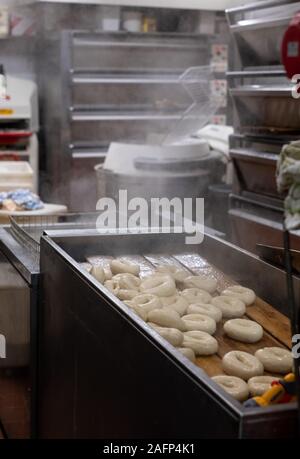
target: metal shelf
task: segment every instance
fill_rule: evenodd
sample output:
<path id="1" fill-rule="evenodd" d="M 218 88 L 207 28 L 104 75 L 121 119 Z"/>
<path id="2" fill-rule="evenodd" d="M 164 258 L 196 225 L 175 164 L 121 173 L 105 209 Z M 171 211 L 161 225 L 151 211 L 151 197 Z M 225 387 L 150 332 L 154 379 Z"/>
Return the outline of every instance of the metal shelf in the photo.
<path id="1" fill-rule="evenodd" d="M 119 110 L 111 111 L 87 111 L 89 112 L 75 110 L 71 111 L 71 117 L 73 121 L 145 121 L 168 120 L 177 120 L 181 119 L 182 115 L 181 113 L 163 113 L 152 111 L 154 112 L 136 111 L 123 111 Z"/>
<path id="2" fill-rule="evenodd" d="M 266 97 L 275 97 L 273 96 L 282 97 L 291 97 L 291 93 L 293 88 L 291 86 L 287 87 L 277 86 L 279 87 L 271 86 L 260 86 L 244 86 L 236 88 L 231 88 L 230 91 L 231 95 L 235 96 L 239 96 Z"/>
<path id="3" fill-rule="evenodd" d="M 87 37 L 96 36 L 103 40 L 103 38 L 108 37 L 113 39 L 117 39 L 124 40 L 124 38 L 149 39 L 159 39 L 157 40 L 172 39 L 170 40 L 178 39 L 179 41 L 188 40 L 196 40 L 200 38 L 202 39 L 211 36 L 207 34 L 196 33 L 164 32 L 151 32 L 147 33 L 143 32 L 130 32 L 123 30 L 116 31 L 112 32 L 100 30 L 95 30 L 94 32 L 75 30 L 72 34 L 73 39 L 80 39 L 83 37 Z"/>
<path id="4" fill-rule="evenodd" d="M 146 84 L 150 85 L 165 84 L 179 84 L 178 76 L 172 77 L 168 75 L 140 75 L 128 74 L 126 75 L 110 74 L 98 72 L 92 73 L 86 72 L 82 72 L 72 71 L 72 80 L 73 84 Z"/>
<path id="5" fill-rule="evenodd" d="M 120 49 L 123 48 L 145 48 L 147 49 L 152 48 L 156 50 L 158 49 L 191 50 L 202 50 L 206 48 L 203 45 L 197 44 L 171 43 L 144 42 L 142 41 L 130 41 L 126 42 L 120 41 L 101 41 L 89 39 L 78 38 L 74 38 L 74 46 L 87 47 L 112 48 Z"/>
<path id="6" fill-rule="evenodd" d="M 277 162 L 278 158 L 278 154 L 253 150 L 241 148 L 231 148 L 230 150 L 230 154 L 233 154 L 242 158 L 246 158 L 251 159 L 256 162 L 258 162 L 268 160 L 272 162 Z"/>
<path id="7" fill-rule="evenodd" d="M 275 70 L 271 68 L 263 70 L 258 68 L 257 70 L 251 69 L 252 70 L 245 68 L 244 70 L 234 71 L 228 71 L 226 74 L 227 78 L 232 79 L 238 78 L 259 77 L 277 77 L 286 76 L 286 73 L 283 67 L 279 68 L 276 66 Z"/>
<path id="8" fill-rule="evenodd" d="M 278 27 L 281 26 L 288 25 L 292 18 L 292 14 L 284 17 L 275 19 L 253 20 L 244 20 L 239 22 L 238 24 L 230 26 L 230 30 L 234 33 L 236 33 L 242 31 L 257 30 L 257 29 Z"/>
<path id="9" fill-rule="evenodd" d="M 106 157 L 108 150 L 109 146 L 108 145 L 95 142 L 75 142 L 74 144 L 70 144 L 69 147 L 73 159 L 98 159 L 102 160 Z"/>

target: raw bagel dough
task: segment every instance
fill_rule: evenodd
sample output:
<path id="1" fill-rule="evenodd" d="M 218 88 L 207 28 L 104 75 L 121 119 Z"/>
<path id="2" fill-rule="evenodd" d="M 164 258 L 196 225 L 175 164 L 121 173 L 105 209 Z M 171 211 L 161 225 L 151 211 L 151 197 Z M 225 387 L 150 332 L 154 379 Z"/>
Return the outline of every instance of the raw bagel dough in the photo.
<path id="1" fill-rule="evenodd" d="M 194 275 L 196 276 L 191 276 L 187 277 L 184 281 L 184 287 L 187 288 L 198 288 L 202 290 L 204 290 L 211 294 L 215 292 L 217 288 L 217 282 L 215 279 L 209 278 L 206 276 L 198 275 Z"/>
<path id="2" fill-rule="evenodd" d="M 156 270 L 157 273 L 168 274 L 173 278 L 176 283 L 182 283 L 186 277 L 187 278 L 189 276 L 189 272 L 186 271 L 174 265 L 170 265 L 166 264 L 167 265 L 162 265 L 157 267 Z"/>
<path id="3" fill-rule="evenodd" d="M 293 358 L 291 353 L 289 350 L 278 347 L 265 347 L 256 351 L 255 355 L 260 361 L 263 365 L 266 371 L 284 374 L 291 372 L 293 367 Z"/>
<path id="4" fill-rule="evenodd" d="M 192 331 L 197 330 L 205 332 L 211 335 L 216 332 L 216 321 L 210 317 L 206 315 L 202 314 L 189 314 L 182 317 L 182 319 L 186 326 L 186 330 L 188 331 Z"/>
<path id="5" fill-rule="evenodd" d="M 137 296 L 139 295 L 139 292 L 135 290 L 131 289 L 122 289 L 120 288 L 116 296 L 120 299 L 123 300 L 132 300 Z"/>
<path id="6" fill-rule="evenodd" d="M 139 287 L 141 283 L 141 280 L 137 277 L 132 274 L 126 273 L 123 273 L 113 276 L 113 279 L 117 281 L 119 283 L 119 287 L 122 289 L 139 290 Z"/>
<path id="7" fill-rule="evenodd" d="M 183 333 L 177 329 L 173 328 L 160 327 L 154 323 L 149 323 L 150 326 L 157 331 L 158 334 L 175 347 L 181 346 L 183 342 Z"/>
<path id="8" fill-rule="evenodd" d="M 255 376 L 257 377 L 253 377 L 248 380 L 248 385 L 251 396 L 260 396 L 264 394 L 265 392 L 271 388 L 271 383 L 278 380 L 278 378 L 274 376 Z"/>
<path id="9" fill-rule="evenodd" d="M 173 303 L 175 303 L 177 299 L 179 296 L 176 292 L 174 295 L 166 297 L 161 297 L 160 299 L 162 303 L 163 306 L 168 306 Z"/>
<path id="10" fill-rule="evenodd" d="M 180 316 L 183 316 L 186 312 L 188 305 L 188 303 L 183 296 L 175 295 L 171 297 L 166 297 L 161 299 L 163 306 L 174 310 L 179 313 Z"/>
<path id="11" fill-rule="evenodd" d="M 147 320 L 147 312 L 141 307 L 132 301 L 128 300 L 123 302 L 131 309 L 142 319 L 146 322 Z"/>
<path id="12" fill-rule="evenodd" d="M 185 331 L 186 329 L 185 324 L 176 311 L 170 309 L 164 308 L 162 309 L 155 309 L 149 312 L 148 314 L 148 318 L 149 322 L 152 322 L 160 326 L 169 328 L 173 328 L 177 329 L 181 331 Z"/>
<path id="13" fill-rule="evenodd" d="M 121 258 L 117 259 L 115 259 L 110 262 L 110 266 L 112 274 L 127 273 L 134 274 L 132 275 L 138 276 L 140 271 L 140 267 L 137 265 L 124 260 Z"/>
<path id="14" fill-rule="evenodd" d="M 223 296 L 228 296 L 232 297 L 233 296 L 239 299 L 244 302 L 246 306 L 248 306 L 254 303 L 256 299 L 256 296 L 254 291 L 248 288 L 237 285 L 233 285 L 224 290 L 221 294 Z"/>
<path id="15" fill-rule="evenodd" d="M 249 394 L 249 389 L 247 383 L 240 378 L 233 376 L 222 375 L 218 376 L 212 377 L 212 379 L 234 398 L 240 402 L 244 401 L 248 398 Z"/>
<path id="16" fill-rule="evenodd" d="M 181 354 L 182 354 L 188 359 L 192 362 L 195 363 L 196 359 L 194 350 L 190 348 L 179 347 L 178 350 Z"/>
<path id="17" fill-rule="evenodd" d="M 111 280 L 113 276 L 109 265 L 107 266 L 105 266 L 103 267 L 105 275 L 105 280 Z"/>
<path id="18" fill-rule="evenodd" d="M 245 314 L 246 310 L 246 307 L 244 302 L 235 297 L 226 296 L 222 295 L 223 296 L 219 296 L 212 299 L 211 303 L 222 311 L 222 314 L 223 318 L 227 318 L 228 319 L 241 317 Z"/>
<path id="19" fill-rule="evenodd" d="M 150 294 L 139 294 L 133 299 L 135 303 L 144 309 L 147 313 L 155 309 L 159 309 L 163 306 L 160 300 L 157 296 Z"/>
<path id="20" fill-rule="evenodd" d="M 143 293 L 144 292 L 156 295 L 160 297 L 166 297 L 173 296 L 176 292 L 176 286 L 174 281 L 171 276 L 167 275 L 154 275 L 148 277 L 141 282 L 140 289 Z"/>
<path id="21" fill-rule="evenodd" d="M 210 303 L 212 299 L 212 297 L 209 293 L 204 290 L 196 288 L 187 288 L 189 289 L 184 289 L 181 293 L 182 296 L 187 300 L 189 304 L 206 303 Z"/>
<path id="22" fill-rule="evenodd" d="M 252 320 L 244 319 L 236 318 L 238 319 L 232 319 L 225 322 L 224 326 L 224 330 L 226 334 L 231 338 L 238 341 L 248 343 L 255 343 L 262 339 L 263 335 L 263 329 L 261 325 Z"/>
<path id="23" fill-rule="evenodd" d="M 93 267 L 94 266 L 87 262 L 81 262 L 83 263 L 79 263 L 79 266 L 83 269 L 89 273 L 91 273 Z"/>
<path id="24" fill-rule="evenodd" d="M 189 331 L 184 333 L 183 347 L 192 349 L 196 355 L 210 355 L 215 354 L 218 350 L 218 344 L 217 340 L 207 333 L 202 331 L 197 331 Z"/>
<path id="25" fill-rule="evenodd" d="M 225 372 L 230 375 L 239 377 L 247 381 L 249 379 L 254 376 L 259 376 L 263 374 L 264 368 L 261 362 L 257 358 L 250 354 L 246 352 L 240 351 L 230 351 L 223 357 L 222 361 L 222 365 Z"/>
<path id="26" fill-rule="evenodd" d="M 113 280 L 108 280 L 104 282 L 104 286 L 112 293 L 116 296 L 118 296 L 120 290 L 118 282 L 112 279 Z"/>
<path id="27" fill-rule="evenodd" d="M 221 309 L 220 309 L 215 306 L 211 304 L 203 303 L 204 304 L 199 303 L 197 304 L 192 304 L 188 306 L 187 310 L 187 314 L 203 314 L 208 316 L 215 320 L 217 322 L 219 322 L 222 318 L 222 313 Z"/>
<path id="28" fill-rule="evenodd" d="M 94 265 L 91 270 L 91 275 L 99 282 L 103 284 L 105 280 L 105 274 L 104 270 L 101 266 L 97 265 Z"/>

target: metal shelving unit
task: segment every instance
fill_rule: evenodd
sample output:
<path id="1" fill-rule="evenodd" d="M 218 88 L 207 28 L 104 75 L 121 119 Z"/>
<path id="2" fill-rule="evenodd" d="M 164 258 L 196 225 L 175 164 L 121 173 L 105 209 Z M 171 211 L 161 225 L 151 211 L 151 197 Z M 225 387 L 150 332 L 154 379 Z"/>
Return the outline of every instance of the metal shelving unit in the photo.
<path id="1" fill-rule="evenodd" d="M 181 117 L 183 112 L 191 102 L 177 80 L 188 67 L 208 64 L 209 59 L 208 38 L 200 35 L 190 34 L 158 33 L 145 34 L 120 32 L 110 33 L 95 31 L 63 31 L 61 37 L 62 103 L 64 110 L 62 130 L 63 134 L 63 152 L 64 174 L 63 181 L 68 176 L 72 187 L 68 191 L 68 201 L 71 209 L 94 210 L 96 204 L 96 180 L 93 167 L 104 160 L 109 144 L 113 141 L 120 141 L 137 143 L 145 142 L 149 133 L 161 134 L 169 131 Z M 83 202 L 86 193 L 95 197 L 87 203 Z M 82 187 L 78 186 L 78 180 L 82 181 Z"/>
<path id="2" fill-rule="evenodd" d="M 269 198 L 276 199 L 282 205 L 282 199 L 277 192 L 275 176 L 277 158 L 283 144 L 300 137 L 300 117 L 298 101 L 292 98 L 292 84 L 288 79 L 282 65 L 280 49 L 283 35 L 288 24 L 296 12 L 300 10 L 300 0 L 278 0 L 276 1 L 264 1 L 227 11 L 227 17 L 232 34 L 233 42 L 230 70 L 227 75 L 232 107 L 232 122 L 236 133 L 231 138 L 231 156 L 234 167 L 234 197 L 231 201 L 230 215 L 233 229 L 232 234 L 234 242 L 251 251 L 255 251 L 255 247 L 242 230 L 243 225 L 248 225 L 249 233 L 257 233 L 257 242 L 268 243 L 268 235 L 272 238 L 273 217 L 268 213 L 270 209 Z M 262 210 L 268 216 L 268 225 L 259 224 Z M 282 245 L 280 231 L 274 234 L 275 245 Z M 246 196 L 252 200 L 251 206 L 244 200 Z M 253 222 L 253 215 L 257 217 L 257 223 Z"/>

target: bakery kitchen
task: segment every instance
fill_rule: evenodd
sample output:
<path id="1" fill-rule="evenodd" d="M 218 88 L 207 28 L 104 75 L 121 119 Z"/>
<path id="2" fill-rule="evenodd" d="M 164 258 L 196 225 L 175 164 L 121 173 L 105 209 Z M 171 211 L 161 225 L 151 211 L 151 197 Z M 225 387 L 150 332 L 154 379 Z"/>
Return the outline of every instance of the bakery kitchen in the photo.
<path id="1" fill-rule="evenodd" d="M 117 446 L 119 445 L 114 445 L 113 443 L 109 443 L 111 444 L 105 446 L 103 450 L 103 453 L 106 454 L 122 454 L 131 456 L 131 457 L 135 456 L 136 453 L 138 449 L 138 446 L 134 446 L 126 445 L 128 446 L 123 445 Z"/>

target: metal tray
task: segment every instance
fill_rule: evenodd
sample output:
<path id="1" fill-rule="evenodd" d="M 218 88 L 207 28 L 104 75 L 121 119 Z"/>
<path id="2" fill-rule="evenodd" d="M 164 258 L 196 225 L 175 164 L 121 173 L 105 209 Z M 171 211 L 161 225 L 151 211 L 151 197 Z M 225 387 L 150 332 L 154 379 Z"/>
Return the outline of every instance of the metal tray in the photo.
<path id="1" fill-rule="evenodd" d="M 76 263 L 92 255 L 114 256 L 128 254 L 135 256 L 146 253 L 159 254 L 183 254 L 192 262 L 195 251 L 233 279 L 256 290 L 258 295 L 286 314 L 285 273 L 248 253 L 219 239 L 207 235 L 200 246 L 186 246 L 184 234 L 109 234 L 61 235 L 50 231 L 41 241 L 41 268 L 43 279 L 43 292 L 42 313 L 40 317 L 40 398 L 39 433 L 42 438 L 215 438 L 221 437 L 232 438 L 275 437 L 296 436 L 297 406 L 293 404 L 265 408 L 247 409 L 223 392 L 203 371 L 183 357 Z M 299 278 L 295 278 L 296 293 L 299 300 Z M 205 264 L 200 269 L 209 269 Z"/>
<path id="2" fill-rule="evenodd" d="M 242 64 L 243 67 L 250 67 L 264 65 L 271 65 L 275 66 L 281 63 L 280 45 L 282 41 L 283 35 L 294 14 L 298 12 L 300 8 L 300 2 L 296 0 L 292 0 L 282 1 L 278 0 L 276 1 L 261 1 L 240 7 L 227 10 L 227 17 L 230 27 L 231 32 L 234 34 Z"/>
<path id="3" fill-rule="evenodd" d="M 243 191 L 249 191 L 279 198 L 277 190 L 276 179 L 276 166 L 278 158 L 278 154 L 266 153 L 239 148 L 232 148 L 230 151 L 230 155 L 233 161 L 235 174 L 234 177 L 234 184 L 233 189 L 235 193 L 239 193 Z"/>

